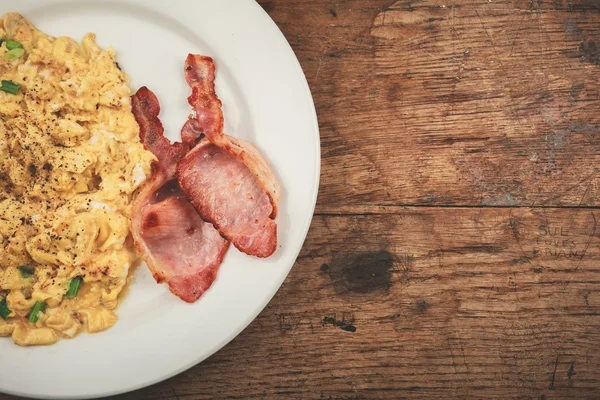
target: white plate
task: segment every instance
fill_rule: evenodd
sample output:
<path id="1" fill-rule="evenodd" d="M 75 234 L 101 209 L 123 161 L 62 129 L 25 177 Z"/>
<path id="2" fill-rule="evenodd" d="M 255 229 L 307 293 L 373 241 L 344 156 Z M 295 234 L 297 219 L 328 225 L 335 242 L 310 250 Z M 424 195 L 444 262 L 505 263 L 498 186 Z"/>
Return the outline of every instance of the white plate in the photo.
<path id="1" fill-rule="evenodd" d="M 55 36 L 66 35 L 80 40 L 87 31 L 95 32 L 100 46 L 113 45 L 117 52 L 118 62 L 129 75 L 134 89 L 145 84 L 156 93 L 162 106 L 161 118 L 171 139 L 177 139 L 182 125 L 190 111 L 186 98 L 189 92 L 183 77 L 183 62 L 189 52 L 213 56 L 217 66 L 217 92 L 224 105 L 226 132 L 256 144 L 273 166 L 284 189 L 278 226 L 280 246 L 274 256 L 265 260 L 248 257 L 231 248 L 213 286 L 196 304 L 188 305 L 171 295 L 164 286 L 155 284 L 146 267 L 142 265 L 137 271 L 128 296 L 118 311 L 119 321 L 111 330 L 95 335 L 83 334 L 72 340 L 62 340 L 50 347 L 19 348 L 8 338 L 0 339 L 0 392 L 40 398 L 88 398 L 115 394 L 136 389 L 161 381 L 185 370 L 210 356 L 240 333 L 266 305 L 285 279 L 301 248 L 310 224 L 317 196 L 320 167 L 320 144 L 316 115 L 308 86 L 299 64 L 284 37 L 260 6 L 252 0 L 118 0 L 0 0 L 0 16 L 9 11 L 19 11 L 45 33 Z"/>

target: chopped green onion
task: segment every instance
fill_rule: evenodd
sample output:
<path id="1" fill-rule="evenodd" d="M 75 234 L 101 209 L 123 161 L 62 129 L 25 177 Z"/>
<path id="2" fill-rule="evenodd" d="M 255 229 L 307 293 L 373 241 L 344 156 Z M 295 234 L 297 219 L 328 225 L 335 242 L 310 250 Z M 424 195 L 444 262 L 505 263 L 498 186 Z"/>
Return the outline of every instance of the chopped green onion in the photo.
<path id="1" fill-rule="evenodd" d="M 6 47 L 8 50 L 19 49 L 17 48 L 23 49 L 23 45 L 19 42 L 11 40 L 6 40 Z"/>
<path id="2" fill-rule="evenodd" d="M 67 298 L 73 298 L 77 296 L 82 279 L 81 277 L 76 277 L 71 280 L 68 291 L 67 292 L 64 297 Z"/>
<path id="3" fill-rule="evenodd" d="M 4 299 L 0 300 L 0 317 L 5 320 L 8 318 L 12 311 L 8 308 L 6 300 L 6 298 L 2 298 Z"/>
<path id="4" fill-rule="evenodd" d="M 20 84 L 13 82 L 9 80 L 2 80 L 1 83 L 0 90 L 13 94 L 17 94 L 21 86 Z"/>
<path id="5" fill-rule="evenodd" d="M 9 51 L 4 55 L 5 59 L 9 61 L 13 61 L 19 58 L 24 55 L 25 51 L 24 49 L 20 48 L 16 48 L 14 49 Z"/>
<path id="6" fill-rule="evenodd" d="M 43 312 L 46 308 L 46 306 L 47 306 L 45 302 L 37 301 L 36 301 L 29 316 L 29 322 L 34 323 L 38 322 L 39 316 L 39 312 Z"/>
<path id="7" fill-rule="evenodd" d="M 24 279 L 30 278 L 33 274 L 33 270 L 26 266 L 19 266 L 18 268 L 21 274 L 21 277 Z"/>

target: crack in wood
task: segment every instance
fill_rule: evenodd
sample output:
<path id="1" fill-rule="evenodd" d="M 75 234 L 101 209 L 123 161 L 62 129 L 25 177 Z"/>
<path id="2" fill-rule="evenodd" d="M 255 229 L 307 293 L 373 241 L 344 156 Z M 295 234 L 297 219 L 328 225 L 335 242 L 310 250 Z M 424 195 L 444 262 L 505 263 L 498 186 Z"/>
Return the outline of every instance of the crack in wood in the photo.
<path id="1" fill-rule="evenodd" d="M 559 358 L 558 354 L 556 357 L 556 359 L 554 364 L 554 368 L 551 381 L 549 388 L 551 390 L 555 390 L 555 381 L 558 364 Z"/>

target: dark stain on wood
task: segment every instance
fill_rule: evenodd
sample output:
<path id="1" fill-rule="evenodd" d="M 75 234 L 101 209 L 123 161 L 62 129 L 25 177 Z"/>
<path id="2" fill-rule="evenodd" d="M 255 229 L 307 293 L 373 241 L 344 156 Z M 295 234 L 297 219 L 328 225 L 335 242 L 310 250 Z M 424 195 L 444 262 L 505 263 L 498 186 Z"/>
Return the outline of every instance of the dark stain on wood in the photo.
<path id="1" fill-rule="evenodd" d="M 592 39 L 586 39 L 579 47 L 579 53 L 583 61 L 597 65 L 600 65 L 600 47 L 597 41 Z"/>
<path id="2" fill-rule="evenodd" d="M 343 320 L 339 320 L 335 317 L 331 317 L 327 316 L 322 319 L 325 324 L 329 324 L 338 327 L 342 330 L 353 333 L 356 332 L 357 328 L 351 323 L 347 322 Z"/>
<path id="3" fill-rule="evenodd" d="M 565 18 L 564 25 L 564 31 L 569 35 L 574 38 L 580 38 L 583 32 L 583 30 L 578 24 L 578 23 L 577 19 L 571 18 Z"/>
<path id="4" fill-rule="evenodd" d="M 424 299 L 418 299 L 416 303 L 416 308 L 418 312 L 422 314 L 426 313 L 430 306 L 428 302 Z"/>
<path id="5" fill-rule="evenodd" d="M 328 272 L 331 279 L 337 292 L 341 294 L 351 292 L 363 294 L 380 291 L 388 291 L 391 286 L 392 269 L 394 257 L 391 253 L 385 250 L 361 253 L 335 253 L 332 258 Z"/>

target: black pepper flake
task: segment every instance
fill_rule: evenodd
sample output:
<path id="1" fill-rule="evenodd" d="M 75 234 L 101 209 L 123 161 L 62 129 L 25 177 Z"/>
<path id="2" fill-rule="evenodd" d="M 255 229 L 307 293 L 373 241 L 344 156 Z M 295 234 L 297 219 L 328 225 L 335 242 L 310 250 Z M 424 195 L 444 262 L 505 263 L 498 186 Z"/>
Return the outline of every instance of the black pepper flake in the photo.
<path id="1" fill-rule="evenodd" d="M 33 164 L 30 164 L 28 167 L 28 171 L 29 173 L 32 177 L 36 175 L 37 171 L 37 167 Z"/>

